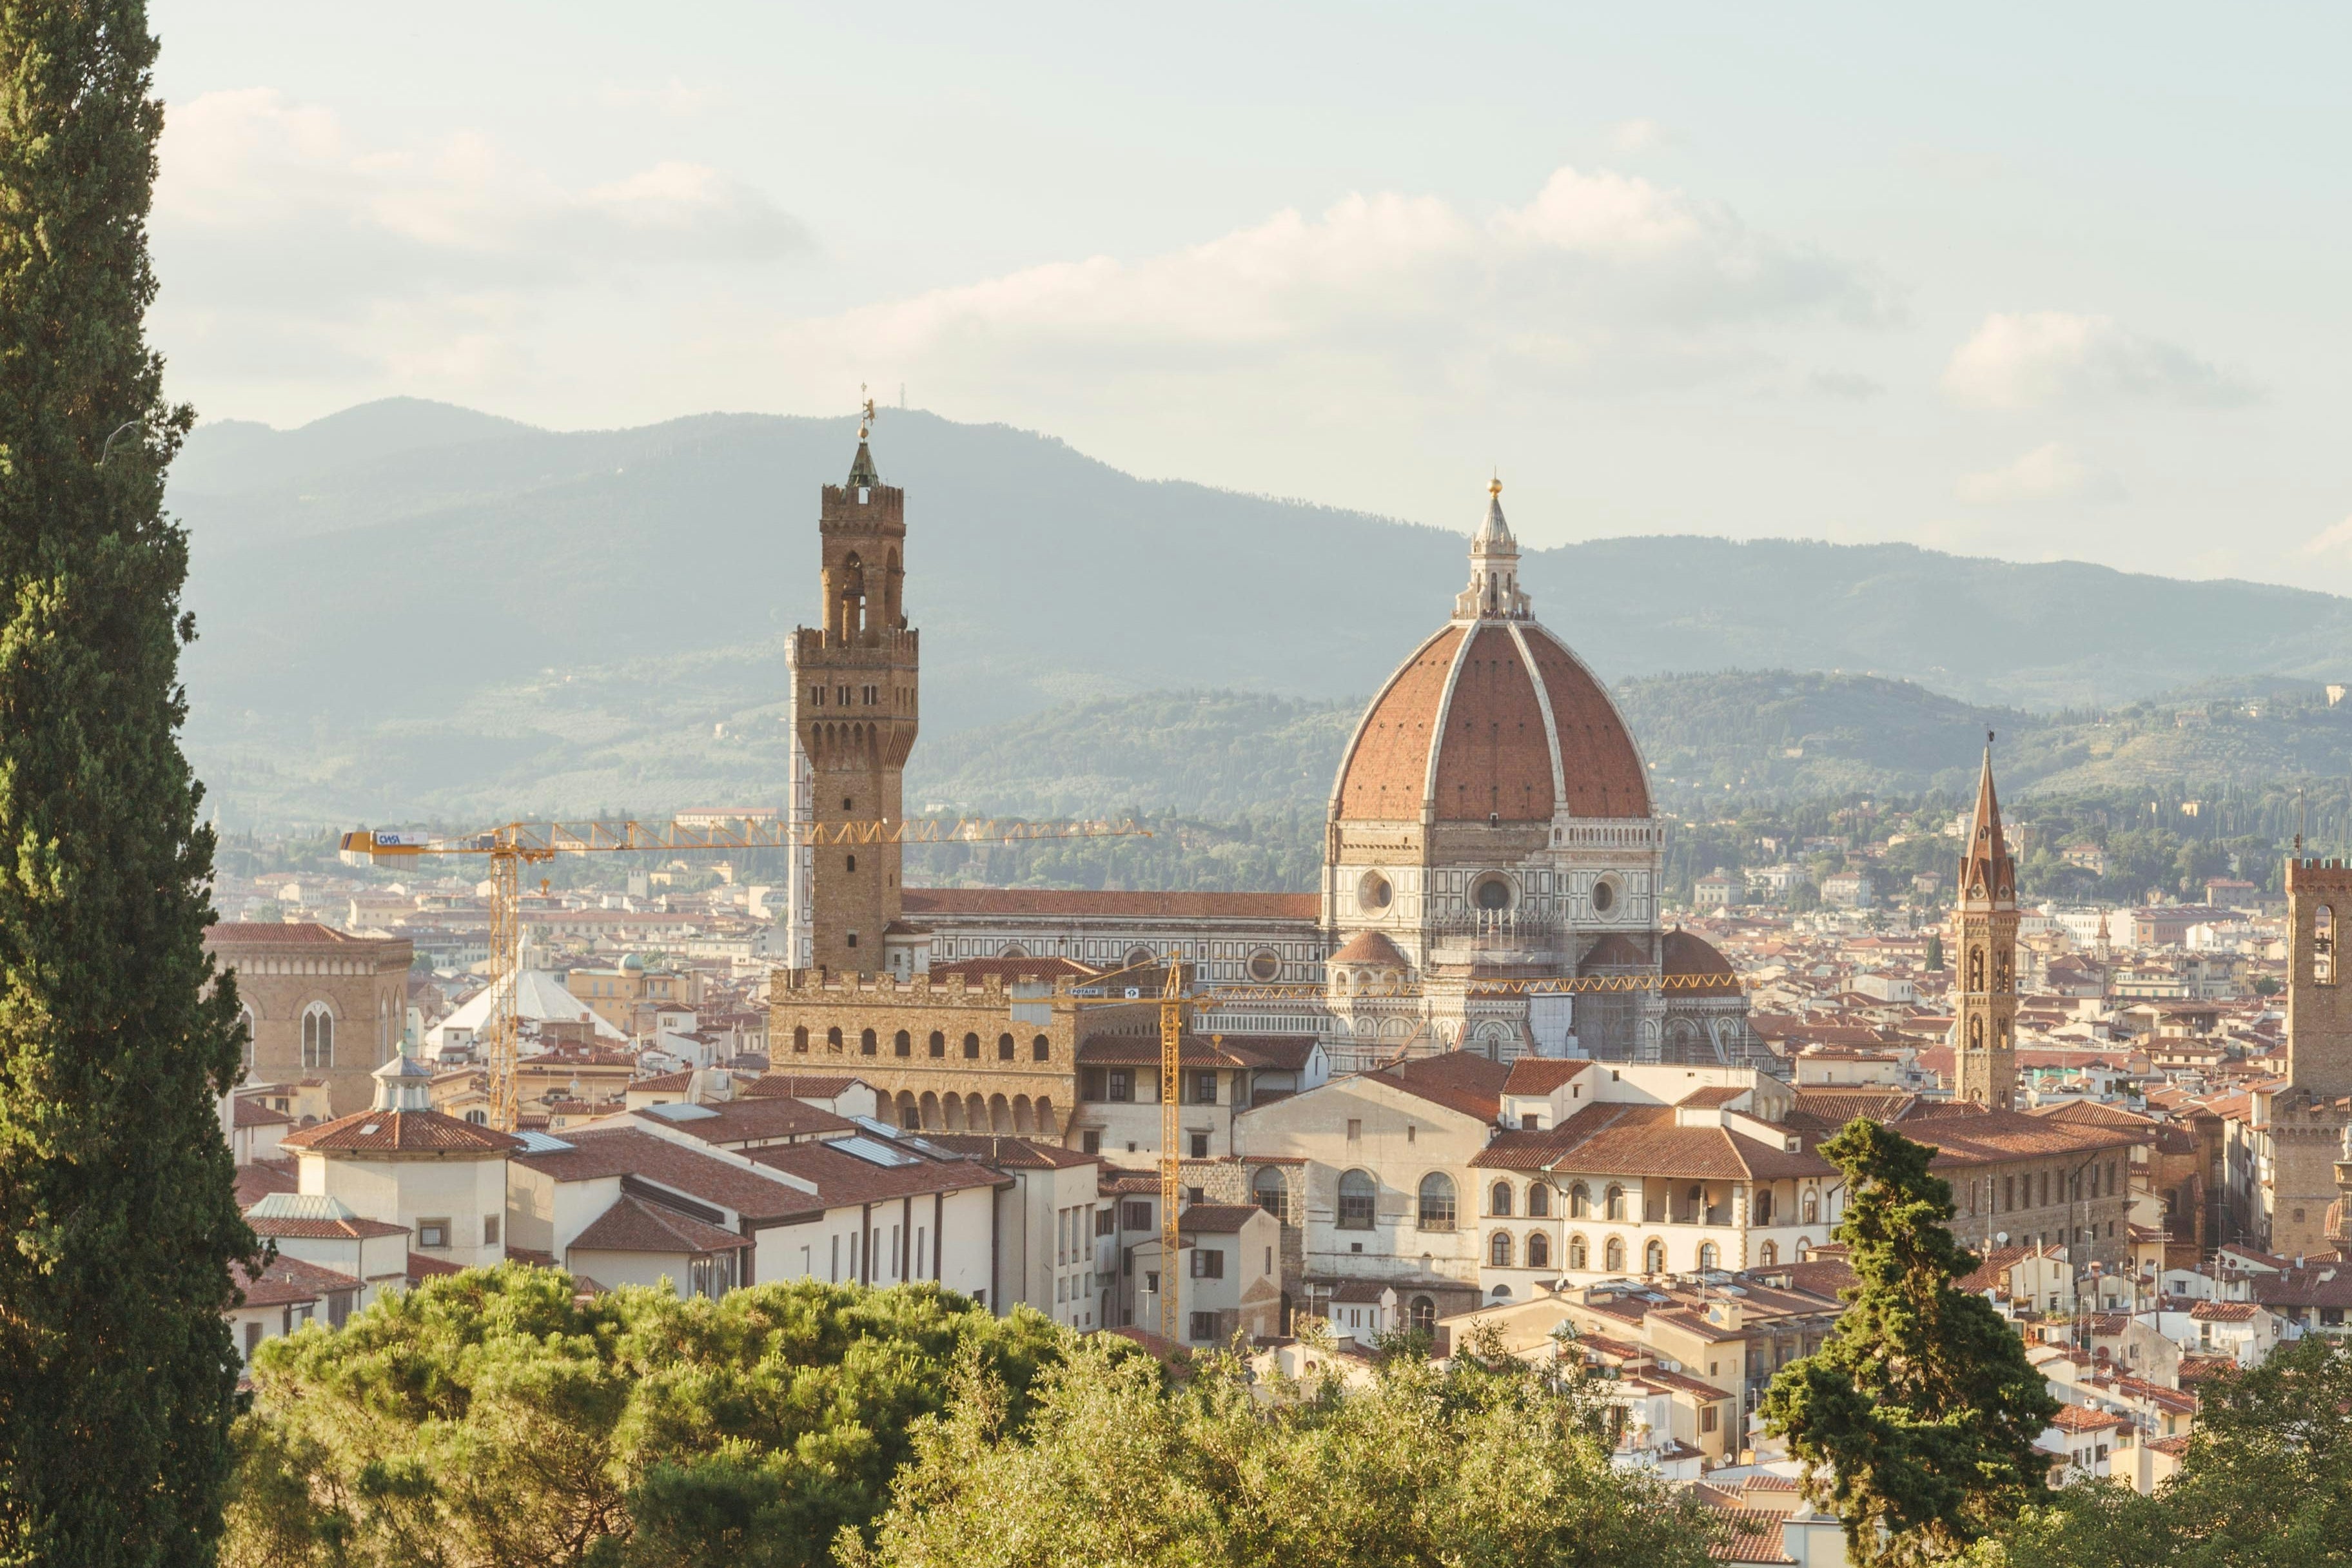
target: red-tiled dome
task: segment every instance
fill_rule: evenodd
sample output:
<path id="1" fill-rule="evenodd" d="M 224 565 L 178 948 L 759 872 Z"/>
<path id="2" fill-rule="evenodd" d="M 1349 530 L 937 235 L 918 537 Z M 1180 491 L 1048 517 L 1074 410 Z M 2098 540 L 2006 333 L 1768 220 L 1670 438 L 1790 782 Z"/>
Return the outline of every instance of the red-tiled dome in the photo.
<path id="1" fill-rule="evenodd" d="M 1661 973 L 1666 975 L 1721 975 L 1727 977 L 1722 983 L 1685 989 L 1669 994 L 1692 995 L 1737 996 L 1743 994 L 1731 963 L 1710 943 L 1690 931 L 1675 929 L 1665 933 L 1663 943 Z"/>
<path id="2" fill-rule="evenodd" d="M 1558 808 L 1580 817 L 1644 818 L 1651 811 L 1643 763 L 1619 713 L 1601 683 L 1571 651 L 1531 618 L 1452 623 L 1426 640 L 1393 675 L 1365 713 L 1341 764 L 1334 795 L 1333 816 L 1345 821 L 1422 821 L 1427 809 L 1438 821 L 1548 822 Z"/>
<path id="3" fill-rule="evenodd" d="M 1333 954 L 1328 962 L 1334 964 L 1348 963 L 1402 968 L 1408 964 L 1404 955 L 1386 935 L 1375 931 L 1360 931 Z"/>

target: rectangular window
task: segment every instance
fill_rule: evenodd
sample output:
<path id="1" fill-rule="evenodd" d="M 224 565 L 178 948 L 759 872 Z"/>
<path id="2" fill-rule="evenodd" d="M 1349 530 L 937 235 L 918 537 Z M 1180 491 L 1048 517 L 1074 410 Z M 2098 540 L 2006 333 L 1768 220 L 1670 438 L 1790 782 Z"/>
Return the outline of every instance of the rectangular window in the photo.
<path id="1" fill-rule="evenodd" d="M 890 1246 L 890 1265 L 895 1278 L 901 1254 L 902 1233 L 900 1226 L 895 1224 L 891 1226 Z"/>
<path id="2" fill-rule="evenodd" d="M 483 1240 L 487 1247 L 500 1245 L 501 1215 L 488 1215 L 483 1217 Z"/>
<path id="3" fill-rule="evenodd" d="M 263 1340 L 265 1331 L 262 1322 L 256 1321 L 248 1321 L 243 1325 L 244 1354 L 248 1363 L 258 1349 Z"/>
<path id="4" fill-rule="evenodd" d="M 1190 1338 L 1194 1342 L 1213 1341 L 1217 1338 L 1217 1314 L 1213 1311 L 1195 1311 L 1190 1315 Z"/>
<path id="5" fill-rule="evenodd" d="M 1101 1149 L 1101 1131 L 1089 1128 L 1082 1132 L 1082 1152 L 1093 1154 L 1099 1153 Z"/>
<path id="6" fill-rule="evenodd" d="M 1114 1235 L 1114 1212 L 1108 1207 L 1097 1208 L 1095 1215 L 1095 1235 L 1098 1237 Z"/>
<path id="7" fill-rule="evenodd" d="M 842 1238 L 839 1234 L 835 1234 L 831 1238 L 831 1256 L 830 1279 L 832 1282 L 839 1282 L 841 1279 L 841 1247 Z"/>
<path id="8" fill-rule="evenodd" d="M 1157 1270 L 1147 1270 L 1145 1275 L 1144 1294 L 1158 1295 L 1160 1289 L 1160 1276 Z"/>
<path id="9" fill-rule="evenodd" d="M 1204 1105 L 1213 1105 L 1218 1103 L 1218 1089 L 1216 1073 L 1211 1072 L 1202 1072 L 1194 1074 L 1193 1093 L 1193 1103 Z"/>
<path id="10" fill-rule="evenodd" d="M 1209 1148 L 1210 1135 L 1205 1132 L 1195 1131 L 1190 1134 L 1190 1157 L 1195 1159 L 1205 1159 L 1209 1157 Z"/>
<path id="11" fill-rule="evenodd" d="M 1122 1205 L 1121 1228 L 1131 1231 L 1142 1231 L 1151 1229 L 1151 1205 L 1146 1200 L 1128 1200 Z"/>
<path id="12" fill-rule="evenodd" d="M 1701 1432 L 1706 1433 L 1714 1433 L 1718 1429 L 1719 1420 L 1719 1406 L 1713 1405 L 1708 1405 L 1703 1409 L 1701 1416 Z"/>
<path id="13" fill-rule="evenodd" d="M 1360 1141 L 1362 1134 L 1362 1124 L 1360 1119 L 1349 1119 L 1346 1124 L 1346 1139 L 1351 1142 Z"/>
<path id="14" fill-rule="evenodd" d="M 1133 1101 L 1132 1074 L 1128 1069 L 1112 1069 L 1108 1072 L 1108 1098 L 1111 1102 L 1125 1103 Z"/>
<path id="15" fill-rule="evenodd" d="M 449 1220 L 446 1217 L 419 1219 L 417 1228 L 419 1248 L 426 1249 L 446 1249 L 449 1246 Z"/>
<path id="16" fill-rule="evenodd" d="M 1192 1261 L 1192 1273 L 1194 1278 L 1221 1279 L 1224 1278 L 1223 1264 L 1224 1260 L 1223 1251 L 1213 1248 L 1195 1246 Z"/>

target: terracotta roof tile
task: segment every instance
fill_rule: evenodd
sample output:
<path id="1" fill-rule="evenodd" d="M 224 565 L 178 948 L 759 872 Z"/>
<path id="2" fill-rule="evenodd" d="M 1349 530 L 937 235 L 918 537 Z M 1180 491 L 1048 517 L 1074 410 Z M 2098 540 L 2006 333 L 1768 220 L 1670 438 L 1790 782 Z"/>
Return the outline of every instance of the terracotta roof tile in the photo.
<path id="1" fill-rule="evenodd" d="M 1365 930 L 1356 933 L 1326 961 L 1329 963 L 1365 964 L 1390 967 L 1405 967 L 1408 961 L 1389 937 L 1376 931 Z"/>
<path id="2" fill-rule="evenodd" d="M 922 1142 L 1002 1169 L 1066 1169 L 1085 1165 L 1101 1165 L 1104 1156 L 1014 1136 L 922 1132 Z"/>
<path id="3" fill-rule="evenodd" d="M 1589 1059 L 1523 1057 L 1512 1063 L 1501 1092 L 1509 1096 L 1547 1096 L 1573 1079 L 1592 1068 L 1594 1064 Z"/>
<path id="4" fill-rule="evenodd" d="M 1179 1217 L 1180 1229 L 1207 1234 L 1236 1234 L 1255 1215 L 1265 1212 L 1256 1205 L 1195 1204 L 1181 1210 Z"/>
<path id="5" fill-rule="evenodd" d="M 902 890 L 902 906 L 908 914 L 984 916 L 1034 915 L 1063 918 L 1289 920 L 1313 921 L 1319 917 L 1319 896 L 1313 894 L 908 887 Z"/>
<path id="6" fill-rule="evenodd" d="M 619 1175 L 634 1175 L 759 1222 L 809 1212 L 821 1206 L 814 1196 L 759 1171 L 633 1127 L 559 1134 L 569 1150 L 518 1153 L 513 1163 L 561 1182 L 586 1181 Z"/>
<path id="7" fill-rule="evenodd" d="M 279 1306 L 318 1300 L 334 1291 L 357 1291 L 365 1288 L 363 1280 L 293 1258 L 278 1257 L 257 1273 L 249 1273 L 241 1263 L 231 1262 L 233 1282 L 243 1294 L 243 1304 L 251 1307 Z"/>
<path id="8" fill-rule="evenodd" d="M 472 1153 L 488 1155 L 504 1153 L 520 1145 L 512 1136 L 434 1110 L 369 1110 L 299 1130 L 281 1137 L 281 1147 L 306 1151 L 364 1153 Z"/>
<path id="9" fill-rule="evenodd" d="M 625 1252 L 707 1254 L 751 1247 L 751 1239 L 626 1193 L 572 1239 L 572 1250 Z"/>
<path id="10" fill-rule="evenodd" d="M 1491 1124 L 1500 1115 L 1500 1095 L 1510 1068 L 1475 1052 L 1456 1051 L 1409 1059 L 1361 1076 Z"/>
<path id="11" fill-rule="evenodd" d="M 824 1142 L 809 1142 L 749 1151 L 751 1160 L 814 1184 L 818 1191 L 811 1205 L 830 1207 L 994 1185 L 1011 1180 L 973 1160 L 924 1160 L 908 1165 L 886 1166 L 874 1164 Z"/>

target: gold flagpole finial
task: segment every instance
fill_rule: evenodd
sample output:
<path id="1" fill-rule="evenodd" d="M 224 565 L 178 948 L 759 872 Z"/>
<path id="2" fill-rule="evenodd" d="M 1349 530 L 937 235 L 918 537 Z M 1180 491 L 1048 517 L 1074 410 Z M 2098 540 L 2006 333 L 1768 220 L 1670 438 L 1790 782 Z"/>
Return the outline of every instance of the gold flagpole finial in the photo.
<path id="1" fill-rule="evenodd" d="M 860 418 L 858 439 L 862 442 L 867 440 L 871 426 L 877 416 L 876 405 L 866 384 L 861 384 L 860 392 L 861 395 Z"/>

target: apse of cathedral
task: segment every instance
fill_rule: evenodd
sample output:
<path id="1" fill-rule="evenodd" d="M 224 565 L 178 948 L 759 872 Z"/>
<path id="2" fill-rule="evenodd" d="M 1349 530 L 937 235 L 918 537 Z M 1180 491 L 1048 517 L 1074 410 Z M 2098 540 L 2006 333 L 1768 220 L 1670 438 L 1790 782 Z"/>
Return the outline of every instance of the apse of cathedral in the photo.
<path id="1" fill-rule="evenodd" d="M 1366 708 L 1343 752 L 1330 795 L 1320 888 L 1314 895 L 902 888 L 897 850 L 802 849 L 788 887 L 787 947 L 799 971 L 898 978 L 1030 963 L 1108 968 L 1174 953 L 1208 983 L 1286 983 L 1310 988 L 1301 998 L 1230 1005 L 1199 1025 L 1256 1037 L 1312 1036 L 1343 1072 L 1402 1058 L 1465 1048 L 1504 1062 L 1528 1055 L 1700 1064 L 1779 1065 L 1748 1027 L 1745 997 L 1712 945 L 1662 921 L 1658 901 L 1666 824 L 1654 813 L 1640 748 L 1605 688 L 1569 646 L 1537 619 L 1496 481 L 1469 548 L 1469 579 L 1444 622 L 1411 649 Z M 880 482 L 863 427 L 849 482 L 824 489 L 819 519 L 826 625 L 799 631 L 791 646 L 795 713 L 792 801 L 796 822 L 895 816 L 916 723 L 917 642 L 900 593 L 910 575 L 902 491 Z M 1612 975 L 1624 988 L 1552 994 L 1472 984 Z M 1662 990 L 1659 976 L 1720 974 L 1722 984 Z"/>

